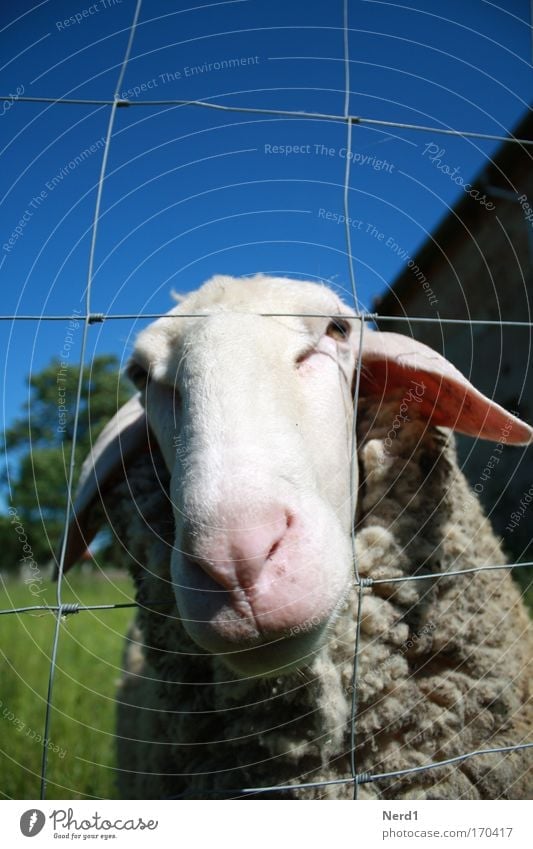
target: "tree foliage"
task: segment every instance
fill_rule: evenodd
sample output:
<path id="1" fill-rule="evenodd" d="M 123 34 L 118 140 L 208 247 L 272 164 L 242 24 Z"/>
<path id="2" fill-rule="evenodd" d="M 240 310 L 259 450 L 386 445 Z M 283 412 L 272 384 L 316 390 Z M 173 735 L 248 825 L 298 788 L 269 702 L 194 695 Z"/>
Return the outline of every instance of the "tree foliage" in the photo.
<path id="1" fill-rule="evenodd" d="M 3 479 L 5 500 L 11 509 L 0 520 L 1 569 L 16 569 L 20 567 L 21 545 L 13 526 L 14 510 L 28 540 L 36 562 L 43 565 L 52 557 L 62 533 L 65 515 L 68 473 L 72 445 L 79 367 L 63 366 L 55 358 L 48 366 L 28 378 L 28 397 L 21 414 L 4 433 L 7 462 Z M 97 356 L 83 371 L 81 398 L 76 445 L 74 487 L 80 472 L 82 462 L 104 426 L 132 393 L 119 377 L 119 362 L 113 355 Z M 117 544 L 110 541 L 104 556 L 118 563 L 121 556 Z"/>

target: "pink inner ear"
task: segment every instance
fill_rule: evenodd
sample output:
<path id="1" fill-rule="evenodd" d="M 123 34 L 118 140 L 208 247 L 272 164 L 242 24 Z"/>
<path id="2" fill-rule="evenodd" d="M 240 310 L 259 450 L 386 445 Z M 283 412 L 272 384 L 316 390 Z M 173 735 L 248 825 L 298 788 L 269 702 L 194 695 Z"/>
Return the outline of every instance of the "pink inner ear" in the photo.
<path id="1" fill-rule="evenodd" d="M 360 391 L 362 395 L 386 395 L 400 390 L 405 392 L 407 402 L 412 404 L 434 425 L 445 426 L 474 437 L 517 445 L 530 443 L 533 439 L 533 429 L 477 390 L 456 368 L 443 357 L 424 344 L 398 334 L 367 331 L 364 337 Z"/>

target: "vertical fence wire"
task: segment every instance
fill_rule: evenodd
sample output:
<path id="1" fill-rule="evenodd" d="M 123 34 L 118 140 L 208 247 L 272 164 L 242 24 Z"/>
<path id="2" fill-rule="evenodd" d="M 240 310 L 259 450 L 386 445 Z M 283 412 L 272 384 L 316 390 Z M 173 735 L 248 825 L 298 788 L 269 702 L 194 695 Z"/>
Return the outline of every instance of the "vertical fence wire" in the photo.
<path id="1" fill-rule="evenodd" d="M 143 0 L 137 0 L 133 19 L 130 29 L 126 50 L 120 69 L 115 92 L 115 100 L 111 106 L 97 189 L 88 262 L 87 281 L 85 296 L 85 311 L 79 365 L 79 373 L 76 393 L 72 440 L 70 450 L 70 458 L 68 466 L 67 493 L 63 535 L 59 559 L 56 595 L 57 607 L 48 682 L 44 727 L 40 785 L 40 799 L 46 799 L 49 736 L 54 683 L 57 666 L 57 655 L 60 631 L 63 614 L 62 588 L 68 531 L 71 513 L 72 495 L 75 465 L 75 456 L 83 382 L 85 357 L 89 328 L 91 324 L 91 299 L 96 246 L 102 196 L 112 134 L 120 91 L 130 56 L 141 7 Z"/>
<path id="2" fill-rule="evenodd" d="M 350 455 L 350 474 L 349 478 L 351 527 L 350 532 L 355 588 L 357 596 L 354 653 L 352 672 L 350 721 L 350 766 L 353 783 L 353 799 L 357 801 L 358 793 L 356 751 L 357 696 L 357 681 L 360 634 L 360 620 L 362 601 L 362 590 L 359 574 L 355 535 L 355 514 L 357 473 L 357 401 L 360 378 L 364 325 L 364 321 L 360 321 L 360 343 L 356 366 L 355 392 L 353 398 Z M 343 34 L 345 95 L 344 100 L 344 115 L 346 119 L 346 158 L 343 193 L 345 234 L 347 261 L 355 311 L 360 312 L 357 290 L 350 229 L 350 185 L 352 150 L 352 122 L 350 118 L 350 67 L 349 22 L 349 0 L 343 0 Z"/>

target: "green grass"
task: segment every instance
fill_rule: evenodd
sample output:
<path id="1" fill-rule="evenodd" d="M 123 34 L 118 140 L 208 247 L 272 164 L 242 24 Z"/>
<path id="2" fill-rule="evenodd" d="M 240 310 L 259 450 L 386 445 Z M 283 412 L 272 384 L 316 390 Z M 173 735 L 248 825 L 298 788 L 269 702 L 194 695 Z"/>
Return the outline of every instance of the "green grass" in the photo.
<path id="1" fill-rule="evenodd" d="M 118 681 L 125 633 L 133 615 L 132 609 L 80 613 L 66 617 L 61 626 L 51 715 L 47 799 L 116 798 L 114 763 L 115 694 Z M 42 746 L 36 736 L 43 733 L 54 619 L 52 614 L 27 614 L 0 616 L 0 798 L 39 799 Z M 132 596 L 132 581 L 125 575 L 82 574 L 75 572 L 64 583 L 63 600 L 89 603 L 128 602 Z M 50 583 L 36 599 L 22 582 L 13 580 L 0 586 L 0 609 L 43 603 L 55 603 L 55 584 Z M 530 586 L 528 601 L 532 602 Z"/>
<path id="2" fill-rule="evenodd" d="M 61 624 L 51 715 L 47 799 L 116 798 L 114 738 L 115 716 L 114 698 L 119 677 L 124 635 L 135 612 L 131 609 L 82 612 L 66 617 Z M 39 798 L 42 746 L 37 735 L 43 735 L 49 669 L 55 619 L 53 614 L 26 614 L 0 616 L 0 798 Z M 72 578 L 64 581 L 63 602 L 78 601 L 85 604 L 131 601 L 132 581 L 116 572 L 112 575 L 74 573 Z M 55 602 L 56 585 L 50 582 L 36 599 L 23 583 L 14 580 L 0 584 L 0 608 Z"/>

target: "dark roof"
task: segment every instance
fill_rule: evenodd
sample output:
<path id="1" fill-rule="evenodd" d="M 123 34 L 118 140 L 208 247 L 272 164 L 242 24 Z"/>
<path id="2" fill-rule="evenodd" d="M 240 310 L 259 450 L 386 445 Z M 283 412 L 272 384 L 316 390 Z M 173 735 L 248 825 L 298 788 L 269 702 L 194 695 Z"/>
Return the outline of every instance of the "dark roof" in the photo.
<path id="1" fill-rule="evenodd" d="M 439 223 L 434 233 L 428 237 L 412 260 L 422 269 L 426 269 L 445 260 L 443 248 L 448 251 L 455 240 L 464 240 L 466 232 L 472 229 L 484 213 L 484 206 L 465 193 Z M 487 186 L 497 187 L 509 191 L 517 191 L 514 177 L 533 165 L 533 148 L 521 145 L 502 142 L 490 162 L 484 166 L 472 182 L 472 187 L 488 195 Z M 374 299 L 374 309 L 385 315 L 398 315 L 403 313 L 402 307 L 409 299 L 410 292 L 418 291 L 418 284 L 411 270 L 407 268 L 396 277 L 388 291 Z M 533 140 L 533 106 L 531 106 L 508 137 Z M 526 166 L 524 158 L 528 160 Z"/>

